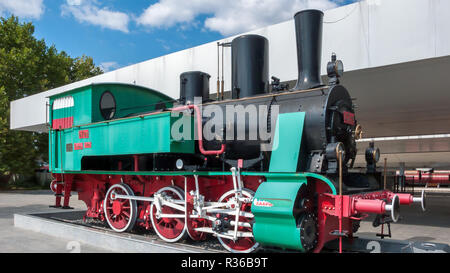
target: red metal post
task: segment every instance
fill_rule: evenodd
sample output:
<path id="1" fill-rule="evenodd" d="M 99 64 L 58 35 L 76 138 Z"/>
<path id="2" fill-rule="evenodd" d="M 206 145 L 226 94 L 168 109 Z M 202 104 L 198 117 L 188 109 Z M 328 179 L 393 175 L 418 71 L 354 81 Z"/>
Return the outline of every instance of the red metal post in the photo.
<path id="1" fill-rule="evenodd" d="M 55 197 L 56 195 L 55 202 L 55 208 L 61 208 L 61 198 L 63 190 L 63 186 L 61 182 L 57 181 L 59 182 L 56 182 L 56 190 Z"/>
<path id="2" fill-rule="evenodd" d="M 72 187 L 72 182 L 73 184 L 72 177 L 67 175 L 66 174 L 66 178 L 64 182 L 64 201 L 63 208 L 70 208 L 69 205 L 71 195 Z"/>
<path id="3" fill-rule="evenodd" d="M 135 155 L 133 156 L 134 160 L 134 170 L 135 172 L 139 172 L 139 159 L 138 155 Z M 141 183 L 145 183 L 145 179 L 140 175 L 136 175 L 138 179 Z"/>

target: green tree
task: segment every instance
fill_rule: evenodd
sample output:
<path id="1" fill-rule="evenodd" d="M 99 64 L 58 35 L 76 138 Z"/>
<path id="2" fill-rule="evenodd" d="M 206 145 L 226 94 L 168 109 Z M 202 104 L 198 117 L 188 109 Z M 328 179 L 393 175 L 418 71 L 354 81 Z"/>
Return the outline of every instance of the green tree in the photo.
<path id="1" fill-rule="evenodd" d="M 10 102 L 37 93 L 101 74 L 103 71 L 95 65 L 91 57 L 85 56 L 73 58 L 63 51 L 59 52 L 54 46 L 47 46 L 44 39 L 39 40 L 34 37 L 34 27 L 32 23 L 21 23 L 15 15 L 8 18 L 0 18 L 0 174 L 31 174 L 36 167 L 37 160 L 48 160 L 48 134 L 16 131 L 9 130 Z"/>

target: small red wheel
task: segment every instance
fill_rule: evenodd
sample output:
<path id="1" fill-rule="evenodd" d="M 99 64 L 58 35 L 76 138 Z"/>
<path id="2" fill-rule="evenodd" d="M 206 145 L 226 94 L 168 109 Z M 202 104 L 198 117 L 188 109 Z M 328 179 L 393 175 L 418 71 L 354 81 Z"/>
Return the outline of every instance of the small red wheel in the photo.
<path id="1" fill-rule="evenodd" d="M 259 243 L 257 243 L 253 237 L 243 237 L 239 238 L 235 241 L 222 237 L 218 237 L 219 241 L 224 248 L 233 253 L 249 253 L 255 251 L 259 247 Z M 222 195 L 218 202 L 226 202 L 235 196 L 235 192 L 236 191 L 232 190 Z M 252 204 L 251 201 L 247 203 L 242 203 L 240 210 L 246 212 L 251 212 L 251 206 Z M 247 189 L 243 189 L 242 193 L 244 197 L 252 199 L 254 195 L 252 191 Z M 238 229 L 239 232 L 252 232 L 251 228 L 239 226 Z M 250 219 L 243 216 L 239 216 L 239 222 L 250 223 Z M 232 217 L 234 221 L 234 216 L 232 216 Z"/>
<path id="2" fill-rule="evenodd" d="M 185 221 L 185 217 L 159 217 L 157 214 L 157 210 L 156 206 L 153 201 L 150 208 L 150 215 L 152 224 L 155 231 L 160 238 L 165 241 L 173 243 L 185 238 L 186 236 Z M 182 190 L 175 187 L 167 187 L 160 189 L 157 193 L 172 199 L 175 200 L 184 200 L 184 193 Z M 161 206 L 161 214 L 168 214 L 185 215 L 185 212 L 168 206 Z"/>
<path id="3" fill-rule="evenodd" d="M 136 222 L 137 214 L 137 205 L 135 200 L 119 199 L 114 196 L 119 195 L 135 196 L 132 190 L 127 184 L 116 184 L 111 186 L 108 191 L 104 200 L 104 204 L 103 205 L 105 217 L 109 225 L 114 231 L 119 232 L 127 232 L 132 230 Z"/>

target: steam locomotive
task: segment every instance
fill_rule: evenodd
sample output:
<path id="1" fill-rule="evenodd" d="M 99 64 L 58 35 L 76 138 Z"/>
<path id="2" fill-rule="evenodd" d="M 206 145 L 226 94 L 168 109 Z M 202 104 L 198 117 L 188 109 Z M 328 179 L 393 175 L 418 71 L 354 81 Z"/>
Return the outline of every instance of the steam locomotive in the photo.
<path id="1" fill-rule="evenodd" d="M 199 71 L 190 71 L 180 75 L 180 98 L 176 100 L 154 90 L 134 85 L 111 83 L 92 84 L 50 97 L 50 164 L 54 179 L 51 186 L 56 195 L 55 208 L 68 208 L 72 190 L 78 192 L 78 197 L 88 205 L 85 217 L 104 221 L 116 232 L 127 232 L 138 226 L 155 232 L 164 241 L 177 242 L 188 237 L 193 240 L 206 240 L 212 236 L 216 237 L 224 248 L 232 252 L 254 252 L 260 247 L 274 247 L 305 252 L 320 252 L 327 242 L 353 236 L 361 220 L 369 214 L 378 214 L 382 223 L 397 222 L 400 206 L 420 202 L 425 209 L 425 196 L 415 197 L 408 194 L 395 194 L 387 190 L 376 167 L 381 152 L 372 145 L 366 149 L 367 171 L 363 173 L 352 170 L 356 154 L 356 140 L 361 137 L 361 129 L 355 117 L 355 109 L 348 91 L 340 82 L 343 72 L 343 64 L 333 55 L 327 67 L 328 85 L 323 84 L 320 74 L 323 13 L 317 10 L 303 10 L 294 15 L 296 30 L 298 70 L 298 82 L 292 90 L 275 78 L 269 84 L 268 55 L 269 40 L 257 35 L 244 35 L 232 40 L 232 87 L 230 99 L 211 99 L 209 92 L 209 74 Z"/>

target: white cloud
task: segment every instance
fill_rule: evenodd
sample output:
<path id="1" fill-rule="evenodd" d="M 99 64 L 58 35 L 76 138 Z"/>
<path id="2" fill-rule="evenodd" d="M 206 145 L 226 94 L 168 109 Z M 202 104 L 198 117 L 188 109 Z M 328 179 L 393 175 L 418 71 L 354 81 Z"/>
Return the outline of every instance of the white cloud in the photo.
<path id="1" fill-rule="evenodd" d="M 66 1 L 68 5 L 76 5 L 74 6 L 78 5 L 81 5 L 83 2 L 83 0 L 68 0 Z"/>
<path id="2" fill-rule="evenodd" d="M 99 7 L 98 1 L 94 0 L 66 0 L 66 4 L 61 5 L 62 15 L 73 15 L 78 21 L 100 26 L 104 28 L 121 31 L 127 33 L 129 32 L 128 26 L 130 20 L 130 16 L 125 13 L 111 10 L 106 7 Z"/>
<path id="3" fill-rule="evenodd" d="M 39 19 L 44 12 L 44 7 L 43 0 L 0 0 L 0 15 L 6 12 L 13 14 L 18 17 L 33 18 Z"/>
<path id="4" fill-rule="evenodd" d="M 202 15 L 207 15 L 204 26 L 207 30 L 217 31 L 224 35 L 230 35 L 244 32 L 291 19 L 296 11 L 309 8 L 314 8 L 324 10 L 338 6 L 335 1 L 329 0 L 235 0 L 231 1 L 215 0 L 160 0 L 156 3 L 151 5 L 136 19 L 138 24 L 150 27 L 171 27 L 177 25 L 195 24 L 197 16 Z"/>
<path id="5" fill-rule="evenodd" d="M 112 70 L 115 70 L 121 67 L 120 66 L 117 62 L 104 62 L 99 65 L 101 69 L 105 72 L 108 72 Z"/>

